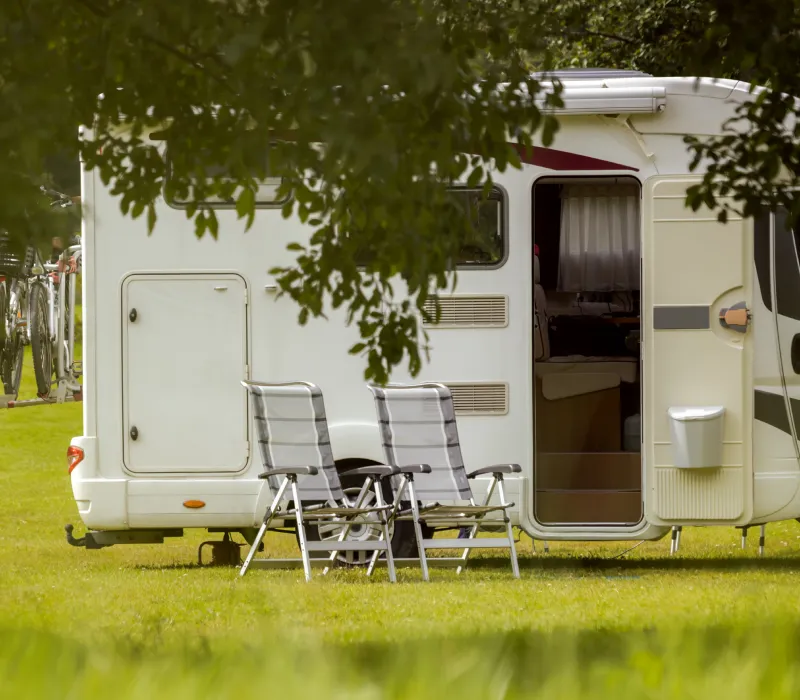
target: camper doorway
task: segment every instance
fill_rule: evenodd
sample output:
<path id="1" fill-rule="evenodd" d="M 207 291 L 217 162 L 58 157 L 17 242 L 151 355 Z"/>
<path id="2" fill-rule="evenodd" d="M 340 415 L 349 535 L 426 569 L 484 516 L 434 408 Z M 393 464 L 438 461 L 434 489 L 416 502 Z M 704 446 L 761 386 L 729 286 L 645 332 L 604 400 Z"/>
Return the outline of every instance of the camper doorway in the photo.
<path id="1" fill-rule="evenodd" d="M 641 430 L 642 402 L 640 344 L 641 236 L 641 186 L 633 177 L 539 179 L 533 187 L 533 238 L 534 360 L 533 375 L 534 419 L 534 518 L 545 527 L 634 526 L 643 519 Z"/>

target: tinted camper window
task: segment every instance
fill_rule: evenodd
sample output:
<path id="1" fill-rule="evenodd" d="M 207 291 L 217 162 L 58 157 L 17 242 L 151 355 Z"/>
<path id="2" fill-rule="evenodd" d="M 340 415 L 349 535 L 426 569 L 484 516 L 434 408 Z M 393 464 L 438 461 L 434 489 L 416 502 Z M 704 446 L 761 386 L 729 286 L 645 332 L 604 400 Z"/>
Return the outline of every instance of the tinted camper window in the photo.
<path id="1" fill-rule="evenodd" d="M 451 190 L 449 194 L 457 204 L 470 212 L 472 223 L 472 234 L 462 243 L 456 263 L 456 268 L 498 268 L 505 262 L 507 245 L 506 226 L 506 194 L 498 188 L 493 188 L 488 197 L 484 199 L 481 189 L 458 188 Z M 369 250 L 362 250 L 357 255 L 358 265 L 365 265 L 370 259 Z"/>
<path id="2" fill-rule="evenodd" d="M 775 212 L 775 285 L 777 313 L 796 320 L 800 320 L 800 267 L 798 261 L 798 253 L 796 248 L 797 232 L 792 231 L 786 210 L 781 207 Z"/>
<path id="3" fill-rule="evenodd" d="M 465 267 L 480 266 L 497 266 L 503 261 L 505 254 L 504 215 L 504 197 L 502 191 L 494 188 L 487 199 L 482 199 L 482 192 L 473 190 L 454 190 L 449 194 L 463 207 L 470 210 L 473 224 L 473 236 L 462 247 L 456 265 Z"/>
<path id="4" fill-rule="evenodd" d="M 259 180 L 259 186 L 256 191 L 255 205 L 279 205 L 286 201 L 286 198 L 278 199 L 277 191 L 283 179 L 271 172 L 270 154 L 271 148 L 255 147 L 244 149 L 244 164 L 250 175 Z M 189 186 L 188 196 L 182 197 L 174 193 L 170 193 L 169 185 L 172 177 L 173 149 L 168 146 L 167 151 L 166 198 L 169 205 L 181 207 L 195 200 L 193 184 Z M 209 164 L 204 167 L 205 176 L 209 179 L 218 178 L 224 182 L 233 180 L 227 176 L 231 169 L 231 163 L 218 162 Z M 201 199 L 197 199 L 197 203 L 219 208 L 234 207 L 239 193 L 238 189 L 229 197 L 214 196 Z"/>

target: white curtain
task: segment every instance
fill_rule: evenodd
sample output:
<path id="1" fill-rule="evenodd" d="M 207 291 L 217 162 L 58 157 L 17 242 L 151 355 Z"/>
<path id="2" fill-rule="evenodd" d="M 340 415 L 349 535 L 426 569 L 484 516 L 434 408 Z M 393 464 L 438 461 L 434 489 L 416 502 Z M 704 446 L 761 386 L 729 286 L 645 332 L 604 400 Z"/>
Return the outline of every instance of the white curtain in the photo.
<path id="1" fill-rule="evenodd" d="M 637 186 L 565 185 L 562 192 L 558 290 L 566 292 L 602 292 L 638 290 L 640 285 L 640 198 Z"/>

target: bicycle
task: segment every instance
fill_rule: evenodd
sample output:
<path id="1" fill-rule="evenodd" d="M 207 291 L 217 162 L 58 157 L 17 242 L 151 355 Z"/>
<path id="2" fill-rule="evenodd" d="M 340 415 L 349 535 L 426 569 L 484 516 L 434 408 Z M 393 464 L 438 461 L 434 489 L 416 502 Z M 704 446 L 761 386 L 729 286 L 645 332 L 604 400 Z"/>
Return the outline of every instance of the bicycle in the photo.
<path id="1" fill-rule="evenodd" d="M 21 254 L 11 248 L 9 235 L 3 231 L 0 235 L 0 377 L 4 394 L 14 400 L 18 396 L 22 373 L 25 345 L 29 344 L 28 323 L 28 313 L 29 273 L 37 257 L 35 247 L 28 245 Z"/>
<path id="2" fill-rule="evenodd" d="M 78 379 L 82 373 L 80 364 L 74 361 L 74 319 L 76 288 L 74 277 L 79 271 L 81 245 L 71 245 L 63 250 L 54 262 L 35 265 L 32 270 L 33 275 L 30 293 L 30 338 L 38 397 L 43 399 L 52 398 L 52 387 L 56 385 L 56 399 L 59 403 L 65 399 L 67 391 L 80 392 L 81 388 Z M 73 203 L 72 199 L 58 192 L 43 187 L 42 191 L 55 199 L 50 206 L 70 207 Z"/>

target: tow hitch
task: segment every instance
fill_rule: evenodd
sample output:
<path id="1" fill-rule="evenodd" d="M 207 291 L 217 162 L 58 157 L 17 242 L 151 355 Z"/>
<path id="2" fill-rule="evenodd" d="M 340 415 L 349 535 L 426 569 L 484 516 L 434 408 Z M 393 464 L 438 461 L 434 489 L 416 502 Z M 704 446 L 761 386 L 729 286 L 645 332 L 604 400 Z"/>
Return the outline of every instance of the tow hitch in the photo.
<path id="1" fill-rule="evenodd" d="M 117 544 L 162 544 L 167 537 L 183 537 L 183 529 L 135 530 L 105 531 L 89 531 L 83 537 L 77 538 L 72 535 L 74 528 L 72 524 L 65 525 L 67 543 L 76 547 L 83 547 L 87 549 L 99 549 Z"/>
<path id="2" fill-rule="evenodd" d="M 77 538 L 73 537 L 74 526 L 68 523 L 65 527 L 67 543 L 76 547 L 84 547 L 87 549 L 99 549 L 103 547 L 110 546 L 110 544 L 100 544 L 96 543 L 91 533 L 86 533 L 83 537 Z"/>

